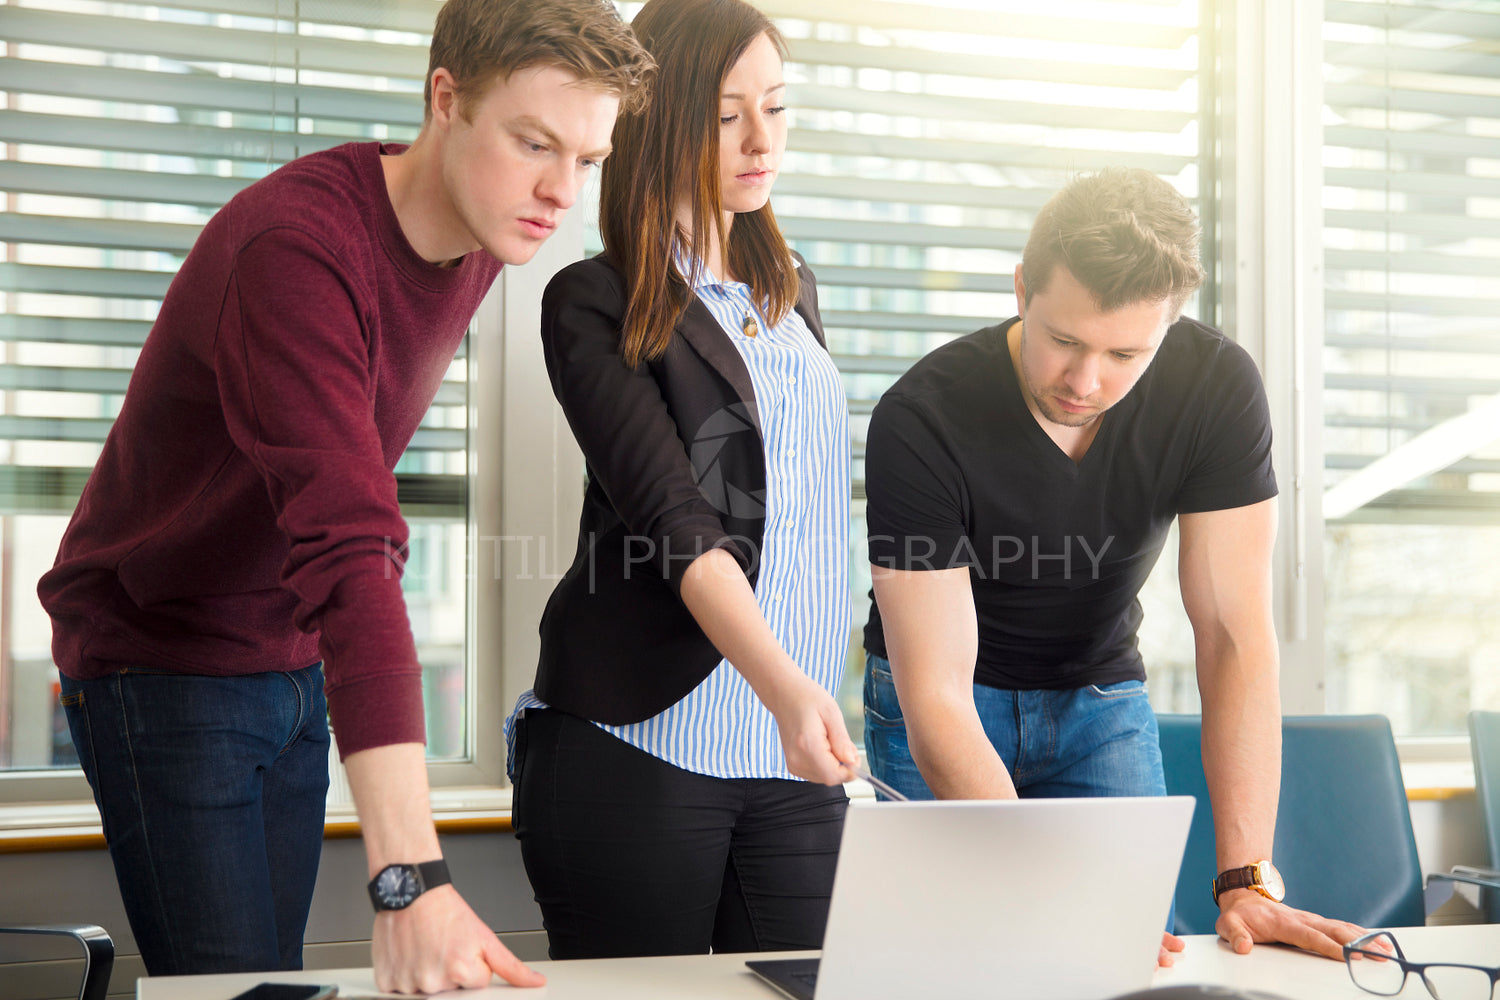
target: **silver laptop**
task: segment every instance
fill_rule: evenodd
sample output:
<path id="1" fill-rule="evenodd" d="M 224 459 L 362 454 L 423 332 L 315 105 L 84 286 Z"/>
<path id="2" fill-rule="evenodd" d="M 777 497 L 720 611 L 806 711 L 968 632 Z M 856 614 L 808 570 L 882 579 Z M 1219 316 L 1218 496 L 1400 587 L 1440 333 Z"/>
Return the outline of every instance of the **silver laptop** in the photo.
<path id="1" fill-rule="evenodd" d="M 980 998 L 987 1000 L 1099 1000 L 1150 986 L 1185 847 L 1194 804 L 1190 795 L 1154 798 L 1041 799 L 997 801 L 851 803 L 845 823 L 821 960 L 803 960 L 803 988 L 773 979 L 775 961 L 747 964 L 788 995 L 828 1000 L 906 1000 L 911 997 Z M 817 962 L 815 991 L 807 993 L 807 962 Z"/>

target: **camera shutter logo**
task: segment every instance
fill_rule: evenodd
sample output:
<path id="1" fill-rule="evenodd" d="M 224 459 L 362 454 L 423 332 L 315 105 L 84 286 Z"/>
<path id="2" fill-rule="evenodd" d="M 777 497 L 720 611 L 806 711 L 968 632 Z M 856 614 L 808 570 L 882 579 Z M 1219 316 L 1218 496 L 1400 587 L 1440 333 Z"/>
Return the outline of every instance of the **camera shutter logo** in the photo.
<path id="1" fill-rule="evenodd" d="M 717 511 L 742 519 L 760 519 L 765 517 L 765 489 L 747 491 L 726 480 L 722 465 L 722 451 L 737 435 L 750 434 L 759 438 L 758 424 L 753 404 L 735 403 L 712 414 L 699 428 L 689 447 L 689 457 L 701 492 Z"/>

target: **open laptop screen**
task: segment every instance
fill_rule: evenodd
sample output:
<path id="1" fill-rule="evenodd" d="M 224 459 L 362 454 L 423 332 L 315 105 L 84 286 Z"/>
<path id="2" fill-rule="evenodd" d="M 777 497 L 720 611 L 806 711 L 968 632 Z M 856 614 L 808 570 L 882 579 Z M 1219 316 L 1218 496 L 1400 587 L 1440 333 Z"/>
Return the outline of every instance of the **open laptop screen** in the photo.
<path id="1" fill-rule="evenodd" d="M 1194 805 L 1192 796 L 851 804 L 846 821 L 815 994 L 817 1000 L 880 1000 L 884 997 L 1019 998 L 1026 1000 L 1096 1000 L 1149 986 L 1176 883 Z M 804 1000 L 812 994 L 776 987 Z"/>

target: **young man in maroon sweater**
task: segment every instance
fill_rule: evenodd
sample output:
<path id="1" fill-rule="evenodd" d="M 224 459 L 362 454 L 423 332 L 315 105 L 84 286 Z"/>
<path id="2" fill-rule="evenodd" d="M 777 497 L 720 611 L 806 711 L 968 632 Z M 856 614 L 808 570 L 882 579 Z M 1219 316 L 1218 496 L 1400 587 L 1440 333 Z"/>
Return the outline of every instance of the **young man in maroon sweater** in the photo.
<path id="1" fill-rule="evenodd" d="M 138 362 L 122 409 L 39 594 L 54 622 L 54 653 L 73 737 L 97 800 L 132 929 L 151 975 L 298 968 L 322 841 L 328 739 L 323 687 L 362 822 L 375 908 L 374 957 L 380 988 L 427 992 L 489 983 L 492 971 L 521 986 L 542 980 L 512 957 L 448 883 L 428 803 L 420 668 L 401 590 L 406 529 L 398 508 L 393 469 L 429 406 L 474 312 L 502 265 L 527 263 L 575 199 L 588 173 L 607 155 L 618 106 L 638 97 L 652 64 L 607 0 L 446 0 L 433 33 L 423 128 L 410 147 L 355 143 L 293 161 L 237 195 L 209 222 L 173 283 Z"/>

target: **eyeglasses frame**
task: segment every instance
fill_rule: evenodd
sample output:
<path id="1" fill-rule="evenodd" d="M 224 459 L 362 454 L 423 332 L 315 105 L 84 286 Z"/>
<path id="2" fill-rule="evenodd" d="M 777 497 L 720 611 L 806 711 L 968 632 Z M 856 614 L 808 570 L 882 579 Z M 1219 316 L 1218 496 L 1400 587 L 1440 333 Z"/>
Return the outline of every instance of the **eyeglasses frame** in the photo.
<path id="1" fill-rule="evenodd" d="M 1470 969 L 1487 974 L 1491 980 L 1490 1000 L 1495 1000 L 1496 985 L 1500 982 L 1500 968 L 1489 967 L 1464 963 L 1446 962 L 1414 963 L 1406 959 L 1393 933 L 1387 930 L 1377 930 L 1368 933 L 1342 946 L 1344 961 L 1354 984 L 1366 992 L 1379 996 L 1394 996 L 1404 990 L 1407 976 L 1415 972 L 1431 996 L 1438 997 L 1424 974 L 1428 968 L 1443 967 Z M 1396 962 L 1404 972 L 1400 987 L 1393 994 L 1378 993 L 1362 984 L 1355 977 L 1351 959 L 1353 954 L 1360 954 L 1373 959 Z M 1395 949 L 1395 955 L 1361 948 L 1364 943 L 1381 936 L 1387 937 Z"/>

